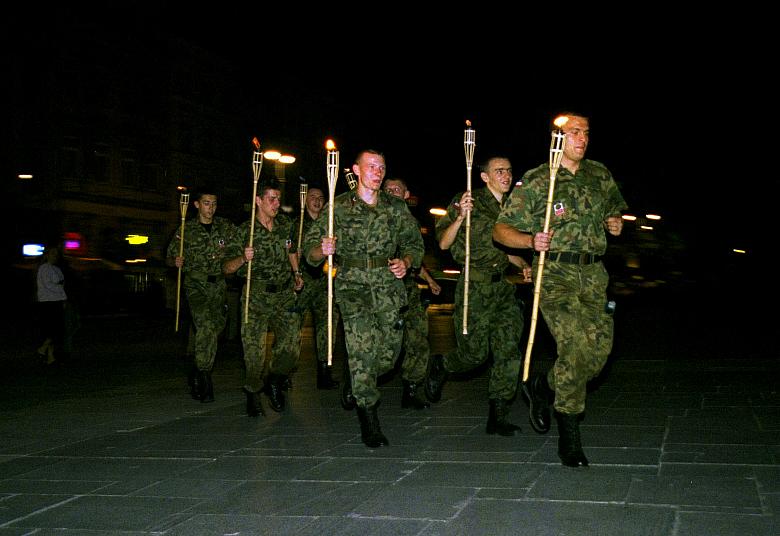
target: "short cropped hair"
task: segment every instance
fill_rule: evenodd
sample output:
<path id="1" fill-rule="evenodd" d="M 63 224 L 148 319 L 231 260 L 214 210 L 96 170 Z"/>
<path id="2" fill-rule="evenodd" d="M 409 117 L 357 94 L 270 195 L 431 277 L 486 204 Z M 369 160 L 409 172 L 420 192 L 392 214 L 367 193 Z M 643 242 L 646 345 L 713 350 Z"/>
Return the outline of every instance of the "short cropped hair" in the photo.
<path id="1" fill-rule="evenodd" d="M 505 159 L 511 162 L 511 159 L 507 156 L 499 154 L 494 154 L 485 159 L 481 161 L 479 165 L 479 169 L 481 173 L 488 173 L 490 168 L 490 161 L 497 159 Z"/>
<path id="2" fill-rule="evenodd" d="M 264 178 L 258 183 L 257 194 L 258 197 L 263 197 L 268 190 L 281 190 L 280 183 L 274 178 Z"/>
<path id="3" fill-rule="evenodd" d="M 372 149 L 364 149 L 358 153 L 354 161 L 354 164 L 359 164 L 360 159 L 361 159 L 364 154 L 372 154 L 377 155 L 385 159 L 385 155 L 382 153 L 376 150 Z"/>

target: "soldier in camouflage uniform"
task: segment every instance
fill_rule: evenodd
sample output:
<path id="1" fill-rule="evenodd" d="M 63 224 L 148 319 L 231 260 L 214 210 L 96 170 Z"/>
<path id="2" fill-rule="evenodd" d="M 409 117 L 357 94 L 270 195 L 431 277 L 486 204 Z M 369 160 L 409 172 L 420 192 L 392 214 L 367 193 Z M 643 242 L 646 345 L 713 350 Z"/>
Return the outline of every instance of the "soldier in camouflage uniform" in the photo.
<path id="1" fill-rule="evenodd" d="M 372 149 L 358 153 L 353 170 L 358 179 L 356 190 L 337 195 L 333 204 L 334 237 L 328 237 L 328 217 L 321 216 L 307 232 L 304 247 L 307 262 L 317 266 L 329 255 L 337 255 L 339 271 L 335 280 L 335 298 L 340 309 L 344 327 L 352 393 L 356 402 L 362 440 L 368 447 L 375 448 L 389 443 L 381 430 L 377 412 L 380 395 L 377 385 L 377 377 L 393 368 L 400 351 L 403 333 L 400 328 L 401 310 L 406 304 L 406 294 L 402 280 L 410 268 L 420 265 L 424 251 L 423 241 L 417 224 L 404 202 L 382 191 L 381 187 L 386 168 L 384 156 Z"/>
<path id="2" fill-rule="evenodd" d="M 284 390 L 288 376 L 296 365 L 300 354 L 300 316 L 295 310 L 295 291 L 302 289 L 303 281 L 298 265 L 298 260 L 290 238 L 293 234 L 292 220 L 284 214 L 279 214 L 281 191 L 276 180 L 263 180 L 258 184 L 253 239 L 250 245 L 251 221 L 241 224 L 227 249 L 231 256 L 223 265 L 224 272 L 246 277 L 248 261 L 252 261 L 251 267 L 248 322 L 242 322 L 241 329 L 246 375 L 244 390 L 247 400 L 247 412 L 251 417 L 264 414 L 258 393 L 265 390 L 274 411 L 281 412 L 285 405 Z M 266 337 L 269 326 L 275 332 L 267 378 L 262 378 L 266 368 Z M 245 289 L 242 293 L 242 320 L 247 295 Z"/>
<path id="3" fill-rule="evenodd" d="M 435 356 L 431 361 L 431 368 L 426 386 L 427 396 L 434 401 L 439 400 L 448 374 L 452 372 L 467 372 L 486 362 L 492 352 L 493 357 L 488 388 L 489 406 L 486 433 L 512 436 L 520 428 L 507 420 L 511 401 L 516 394 L 521 358 L 520 343 L 524 325 L 522 308 L 516 296 L 514 287 L 503 275 L 510 264 L 522 269 L 526 278 L 530 278 L 530 267 L 525 260 L 496 246 L 492 240 L 492 230 L 506 194 L 512 186 L 512 170 L 510 161 L 505 157 L 495 156 L 486 160 L 480 167 L 480 176 L 486 187 L 456 195 L 445 214 L 436 224 L 436 233 L 442 250 L 451 250 L 454 261 L 465 264 L 465 221 L 467 213 L 471 211 L 469 282 L 468 334 L 463 334 L 464 269 L 456 285 L 454 319 L 457 348 L 445 356 Z"/>
<path id="4" fill-rule="evenodd" d="M 432 294 L 439 295 L 441 288 L 422 263 L 418 271 L 410 270 L 404 278 L 404 283 L 407 293 L 408 309 L 404 315 L 404 355 L 401 365 L 403 390 L 401 404 L 403 408 L 412 408 L 419 410 L 429 407 L 429 403 L 421 397 L 429 363 L 430 351 L 428 336 L 428 319 L 425 307 L 422 302 L 420 290 L 417 284 L 416 275 L 425 280 L 428 284 Z M 390 195 L 406 200 L 411 196 L 410 192 L 405 181 L 399 178 L 385 179 L 384 191 Z"/>
<path id="5" fill-rule="evenodd" d="M 191 395 L 202 402 L 213 402 L 214 398 L 211 374 L 218 345 L 218 338 L 225 326 L 227 317 L 227 289 L 222 264 L 227 245 L 235 231 L 235 225 L 227 219 L 216 216 L 217 198 L 214 188 L 205 186 L 195 192 L 193 204 L 197 211 L 197 215 L 185 222 L 183 255 L 179 256 L 181 237 L 179 228 L 168 246 L 166 258 L 169 265 L 182 269 L 184 290 L 193 322 L 195 355 L 193 369 L 190 375 Z"/>
<path id="6" fill-rule="evenodd" d="M 530 405 L 530 422 L 538 433 L 547 433 L 551 423 L 549 405 L 552 398 L 559 429 L 559 456 L 564 466 L 588 466 L 580 441 L 579 421 L 585 409 L 586 383 L 600 373 L 612 348 L 614 320 L 606 309 L 608 276 L 601 259 L 607 248 L 606 232 L 618 237 L 622 230 L 621 213 L 627 206 L 607 168 L 600 163 L 584 158 L 589 140 L 589 119 L 579 114 L 567 114 L 570 120 L 561 128 L 566 137 L 560 168 L 556 178 L 549 233 L 543 232 L 549 185 L 549 164 L 544 164 L 525 173 L 523 189 L 514 191 L 503 208 L 494 230 L 494 239 L 508 246 L 549 252 L 545 259 L 540 298 L 540 308 L 547 325 L 557 344 L 557 360 L 547 374 L 535 375 L 523 386 Z"/>
<path id="7" fill-rule="evenodd" d="M 307 310 L 311 312 L 314 331 L 317 368 L 317 389 L 336 389 L 340 383 L 332 378 L 331 371 L 332 367 L 327 365 L 328 347 L 327 279 L 326 272 L 320 267 L 316 267 L 299 260 L 304 282 L 304 286 L 298 296 L 297 307 L 301 314 L 302 320 Z M 307 191 L 305 207 L 303 214 L 303 231 L 304 235 L 321 213 L 324 205 L 325 197 L 322 189 L 315 186 L 310 186 Z M 333 311 L 333 326 L 337 325 L 339 321 L 339 313 L 338 308 L 334 306 Z M 296 233 L 300 228 L 300 219 L 295 222 Z M 331 345 L 335 348 L 335 336 Z"/>

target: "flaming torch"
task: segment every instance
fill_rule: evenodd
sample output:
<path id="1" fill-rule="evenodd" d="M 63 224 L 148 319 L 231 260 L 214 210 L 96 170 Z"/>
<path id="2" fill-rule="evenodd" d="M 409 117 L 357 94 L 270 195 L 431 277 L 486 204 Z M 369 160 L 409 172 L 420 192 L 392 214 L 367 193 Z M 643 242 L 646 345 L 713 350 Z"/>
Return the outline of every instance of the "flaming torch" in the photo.
<path id="1" fill-rule="evenodd" d="M 303 227 L 305 212 L 308 188 L 308 186 L 305 182 L 300 185 L 299 195 L 300 199 L 300 220 L 299 225 L 297 247 L 299 262 L 302 254 L 301 253 Z"/>
<path id="2" fill-rule="evenodd" d="M 466 215 L 465 240 L 464 286 L 463 311 L 462 334 L 468 334 L 468 326 L 469 282 L 470 274 L 469 270 L 470 264 L 470 239 L 471 223 L 470 210 Z M 466 120 L 466 128 L 464 132 L 464 146 L 466 162 L 467 188 L 467 192 L 471 194 L 471 187 L 472 169 L 475 144 L 475 130 L 471 128 L 471 121 Z"/>
<path id="3" fill-rule="evenodd" d="M 568 117 L 560 116 L 554 120 L 554 124 L 557 128 L 552 131 L 549 155 L 549 165 L 550 181 L 547 200 L 543 230 L 547 234 L 549 228 L 556 176 L 561 163 L 566 139 L 565 134 L 560 130 L 568 121 Z M 530 362 L 538 317 L 538 312 L 540 295 L 546 251 L 540 251 L 539 256 L 534 291 L 534 299 L 532 309 L 531 323 L 525 357 L 522 382 L 526 382 L 529 376 Z"/>
<path id="4" fill-rule="evenodd" d="M 253 190 L 251 204 L 251 214 L 250 223 L 249 246 L 253 246 L 253 239 L 255 219 L 255 215 L 257 186 L 263 163 L 263 155 L 260 151 L 260 142 L 255 136 L 252 140 L 254 147 L 252 167 L 253 169 Z M 248 318 L 249 306 L 252 259 L 247 262 L 247 269 L 245 295 L 244 323 L 248 323 Z"/>
<path id="5" fill-rule="evenodd" d="M 328 237 L 332 239 L 334 236 L 334 200 L 339 167 L 339 153 L 333 141 L 329 139 L 326 143 L 327 154 L 326 169 L 328 180 L 329 195 L 328 212 Z M 333 271 L 330 267 L 333 267 L 333 255 L 329 254 L 327 259 L 328 269 L 328 353 L 327 362 L 328 366 L 332 366 L 333 350 Z"/>
<path id="6" fill-rule="evenodd" d="M 185 226 L 186 214 L 188 206 L 190 193 L 181 192 L 180 197 L 180 202 L 181 224 L 179 250 L 179 257 L 183 257 Z M 177 284 L 176 308 L 175 323 L 175 332 L 178 332 L 179 327 L 180 305 L 181 283 L 182 267 L 178 267 Z"/>

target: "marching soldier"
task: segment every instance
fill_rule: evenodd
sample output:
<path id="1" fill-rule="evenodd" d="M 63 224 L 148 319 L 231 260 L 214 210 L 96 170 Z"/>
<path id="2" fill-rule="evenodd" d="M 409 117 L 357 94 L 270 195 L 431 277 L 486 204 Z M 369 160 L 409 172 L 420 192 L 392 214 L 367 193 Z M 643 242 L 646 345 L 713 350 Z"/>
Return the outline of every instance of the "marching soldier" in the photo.
<path id="1" fill-rule="evenodd" d="M 184 223 L 185 237 L 182 256 L 178 256 L 181 238 L 179 229 L 168 245 L 166 259 L 168 265 L 181 268 L 184 276 L 184 288 L 193 324 L 194 338 L 194 362 L 189 377 L 192 397 L 205 403 L 214 401 L 213 385 L 211 375 L 218 346 L 218 339 L 227 322 L 227 288 L 222 266 L 227 244 L 235 233 L 235 226 L 231 221 L 215 215 L 217 208 L 217 194 L 213 186 L 202 186 L 193 197 L 197 215 Z"/>
<path id="2" fill-rule="evenodd" d="M 437 222 L 436 232 L 440 247 L 444 250 L 450 249 L 454 260 L 462 265 L 465 261 L 465 230 L 462 224 L 471 210 L 470 264 L 468 334 L 464 335 L 461 329 L 464 311 L 464 274 L 462 270 L 456 287 L 454 315 L 457 348 L 445 356 L 434 356 L 431 361 L 431 368 L 426 386 L 426 393 L 431 401 L 438 401 L 441 397 L 442 389 L 449 373 L 469 371 L 484 363 L 492 352 L 493 358 L 488 389 L 489 407 L 486 433 L 512 436 L 520 428 L 507 420 L 511 402 L 516 393 L 521 360 L 520 343 L 524 325 L 523 313 L 512 284 L 503 276 L 510 263 L 521 269 L 528 281 L 531 268 L 525 260 L 496 247 L 492 240 L 492 230 L 506 194 L 512 186 L 512 166 L 507 158 L 498 156 L 487 159 L 480 167 L 480 176 L 487 186 L 455 196 L 445 215 Z"/>
<path id="3" fill-rule="evenodd" d="M 339 272 L 335 280 L 335 297 L 343 320 L 349 367 L 350 384 L 360 423 L 362 440 L 370 449 L 389 444 L 381 429 L 377 412 L 380 396 L 377 386 L 377 377 L 393 368 L 400 351 L 403 333 L 400 328 L 401 310 L 406 304 L 406 294 L 402 280 L 410 268 L 420 265 L 424 251 L 423 241 L 417 223 L 404 202 L 383 192 L 381 188 L 386 169 L 384 155 L 372 150 L 364 150 L 358 154 L 353 167 L 358 183 L 356 189 L 337 196 L 333 203 L 335 237 L 328 237 L 328 218 L 321 216 L 307 232 L 304 248 L 307 262 L 319 266 L 328 255 L 338 255 Z"/>
<path id="4" fill-rule="evenodd" d="M 425 409 L 431 405 L 423 398 L 425 380 L 428 368 L 430 355 L 430 347 L 428 339 L 428 319 L 415 276 L 418 275 L 428 283 L 432 293 L 437 296 L 442 289 L 421 263 L 419 271 L 409 271 L 403 279 L 407 294 L 408 308 L 404 316 L 404 355 L 401 366 L 402 382 L 403 387 L 401 404 L 403 408 Z M 399 178 L 385 179 L 384 189 L 386 193 L 405 200 L 410 197 L 410 192 L 405 181 Z"/>
<path id="5" fill-rule="evenodd" d="M 535 431 L 546 434 L 551 424 L 549 406 L 552 399 L 559 431 L 558 453 L 563 465 L 574 467 L 587 466 L 588 462 L 581 445 L 579 422 L 584 414 L 587 382 L 598 375 L 606 363 L 613 341 L 613 319 L 606 307 L 607 272 L 601 260 L 607 245 L 606 232 L 617 237 L 622 231 L 621 213 L 627 206 L 607 168 L 600 163 L 584 158 L 589 140 L 589 119 L 581 114 L 567 114 L 569 120 L 561 129 L 566 138 L 555 188 L 554 211 L 548 233 L 543 232 L 550 179 L 548 163 L 528 171 L 523 176 L 523 188 L 514 190 L 499 216 L 493 234 L 496 240 L 510 247 L 531 248 L 536 252 L 547 251 L 540 293 L 540 308 L 548 327 L 556 342 L 558 355 L 552 368 L 545 374 L 534 375 L 524 386 L 530 402 L 530 422 Z"/>
<path id="6" fill-rule="evenodd" d="M 297 306 L 302 317 L 308 309 L 311 312 L 315 339 L 315 348 L 317 367 L 317 389 L 336 389 L 340 383 L 332 378 L 332 367 L 327 364 L 328 348 L 328 315 L 327 311 L 328 301 L 326 272 L 320 267 L 315 267 L 301 260 L 299 265 L 301 269 L 304 285 L 298 296 Z M 307 191 L 305 207 L 303 214 L 303 231 L 304 235 L 322 212 L 325 200 L 323 189 L 312 185 Z M 339 318 L 338 308 L 334 307 L 333 316 L 333 322 L 334 326 L 338 324 Z M 299 229 L 300 221 L 295 223 L 295 229 Z M 335 346 L 335 337 L 331 344 Z"/>
<path id="7" fill-rule="evenodd" d="M 242 322 L 241 330 L 246 376 L 244 389 L 248 416 L 264 415 L 259 393 L 265 390 L 274 411 L 281 412 L 285 406 L 284 390 L 289 375 L 296 365 L 300 354 L 300 316 L 295 310 L 295 291 L 303 288 L 303 280 L 298 265 L 297 255 L 291 248 L 292 220 L 284 214 L 279 213 L 281 194 L 279 184 L 274 180 L 264 180 L 259 184 L 255 200 L 256 206 L 254 233 L 250 244 L 251 221 L 247 221 L 240 225 L 228 247 L 229 256 L 223 265 L 223 271 L 227 274 L 235 273 L 245 277 L 247 273 L 247 263 L 252 261 L 249 295 L 248 322 Z M 263 377 L 266 367 L 266 337 L 269 326 L 274 333 L 274 339 L 267 377 Z M 246 292 L 242 292 L 242 306 L 247 301 Z"/>

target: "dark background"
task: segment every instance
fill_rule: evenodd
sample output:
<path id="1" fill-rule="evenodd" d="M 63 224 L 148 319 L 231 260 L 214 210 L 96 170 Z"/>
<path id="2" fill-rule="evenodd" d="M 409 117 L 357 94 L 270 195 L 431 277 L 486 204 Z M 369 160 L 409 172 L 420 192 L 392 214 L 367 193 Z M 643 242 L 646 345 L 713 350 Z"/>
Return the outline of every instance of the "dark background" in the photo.
<path id="1" fill-rule="evenodd" d="M 475 163 L 496 152 L 510 156 L 517 176 L 548 159 L 550 119 L 561 110 L 577 110 L 591 116 L 591 142 L 587 156 L 608 165 L 633 213 L 657 213 L 693 248 L 716 263 L 733 248 L 746 249 L 754 260 L 773 256 L 773 221 L 778 179 L 763 162 L 772 154 L 774 114 L 768 42 L 761 13 L 717 12 L 682 14 L 672 10 L 640 11 L 521 13 L 488 4 L 449 7 L 446 13 L 409 3 L 342 10 L 329 5 L 281 8 L 258 4 L 210 4 L 201 6 L 170 0 L 161 2 L 104 3 L 99 6 L 21 6 L 5 19 L 5 36 L 12 54 L 29 54 L 33 62 L 52 34 L 76 33 L 100 21 L 108 34 L 176 35 L 217 54 L 231 65 L 249 97 L 244 107 L 248 141 L 256 135 L 266 147 L 280 144 L 298 157 L 287 169 L 288 181 L 301 176 L 310 182 L 325 182 L 325 139 L 334 138 L 341 152 L 341 168 L 348 167 L 358 150 L 371 147 L 386 153 L 389 176 L 404 177 L 424 207 L 444 204 L 466 186 L 463 131 L 467 118 L 476 129 Z M 473 180 L 482 184 L 475 169 Z"/>

